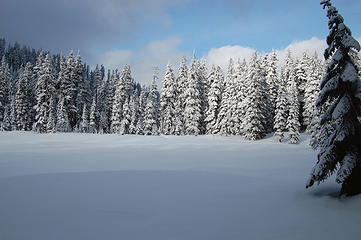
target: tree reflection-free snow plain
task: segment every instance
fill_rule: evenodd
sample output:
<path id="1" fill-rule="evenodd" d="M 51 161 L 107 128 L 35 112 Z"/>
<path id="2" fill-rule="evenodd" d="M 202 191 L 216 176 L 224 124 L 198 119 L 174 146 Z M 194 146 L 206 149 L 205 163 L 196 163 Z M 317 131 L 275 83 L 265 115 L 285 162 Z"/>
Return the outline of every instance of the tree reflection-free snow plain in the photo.
<path id="1" fill-rule="evenodd" d="M 26 132 L 0 132 L 0 239 L 9 240 L 35 239 L 40 240 L 120 240 L 186 240 L 293 239 L 358 239 L 361 234 L 361 197 L 337 198 L 339 187 L 332 179 L 309 190 L 305 190 L 305 184 L 317 155 L 308 145 L 308 136 L 303 136 L 300 145 L 280 144 L 272 137 L 259 141 L 252 142 L 236 137 L 204 136 L 158 136 L 160 137 L 80 134 L 51 134 L 43 135 Z"/>

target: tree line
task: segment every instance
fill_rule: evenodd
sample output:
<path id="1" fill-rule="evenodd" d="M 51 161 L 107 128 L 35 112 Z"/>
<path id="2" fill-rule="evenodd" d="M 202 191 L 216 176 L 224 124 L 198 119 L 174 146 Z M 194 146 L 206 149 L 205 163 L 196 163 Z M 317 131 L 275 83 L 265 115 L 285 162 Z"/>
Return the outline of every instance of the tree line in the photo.
<path id="1" fill-rule="evenodd" d="M 223 71 L 219 66 L 213 66 L 208 70 L 206 60 L 193 57 L 189 63 L 183 56 L 176 73 L 172 65 L 167 65 L 160 92 L 157 87 L 160 77 L 156 71 L 149 87 L 135 82 L 128 64 L 121 70 L 107 70 L 102 66 L 90 70 L 79 55 L 72 52 L 66 57 L 59 55 L 52 55 L 48 52 L 31 50 L 26 47 L 21 48 L 18 44 L 5 48 L 5 40 L 0 41 L 0 51 L 3 55 L 0 70 L 0 129 L 4 131 L 20 130 L 25 131 L 35 131 L 41 133 L 68 132 L 131 134 L 150 135 L 192 135 L 213 134 L 242 136 L 250 140 L 260 139 L 273 132 L 282 142 L 299 143 L 299 134 L 302 130 L 313 134 L 313 145 L 317 146 L 318 140 L 317 131 L 320 113 L 315 104 L 319 91 L 319 85 L 324 69 L 324 62 L 315 55 L 309 56 L 306 52 L 300 59 L 292 57 L 292 52 L 288 52 L 283 66 L 279 66 L 276 52 L 264 55 L 255 53 L 249 61 L 230 59 L 227 70 Z"/>

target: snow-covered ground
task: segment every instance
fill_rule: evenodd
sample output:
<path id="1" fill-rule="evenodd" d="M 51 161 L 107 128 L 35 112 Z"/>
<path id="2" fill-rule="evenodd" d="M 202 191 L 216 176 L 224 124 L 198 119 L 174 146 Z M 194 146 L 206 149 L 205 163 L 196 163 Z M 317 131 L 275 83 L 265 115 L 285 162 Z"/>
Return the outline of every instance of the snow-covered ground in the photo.
<path id="1" fill-rule="evenodd" d="M 361 197 L 342 199 L 335 197 L 340 187 L 331 180 L 310 190 L 305 190 L 305 183 L 315 160 L 315 153 L 309 148 L 305 137 L 300 145 L 278 144 L 271 138 L 255 142 L 248 142 L 235 137 L 200 136 L 196 137 L 157 137 L 79 134 L 58 134 L 42 135 L 20 132 L 0 132 L 0 240 L 7 240 L 237 240 L 268 239 L 272 240 L 335 239 L 361 239 Z"/>

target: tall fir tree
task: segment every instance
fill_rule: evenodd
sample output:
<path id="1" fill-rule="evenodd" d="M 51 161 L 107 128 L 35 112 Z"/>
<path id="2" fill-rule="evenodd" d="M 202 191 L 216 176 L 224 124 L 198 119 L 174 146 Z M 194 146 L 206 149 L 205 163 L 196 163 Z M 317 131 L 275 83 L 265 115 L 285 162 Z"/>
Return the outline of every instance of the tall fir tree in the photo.
<path id="1" fill-rule="evenodd" d="M 16 109 L 17 129 L 23 131 L 30 130 L 31 117 L 30 115 L 31 105 L 29 91 L 30 93 L 29 84 L 32 80 L 33 76 L 33 69 L 32 65 L 29 61 L 23 70 L 21 71 L 18 82 L 17 90 L 15 98 Z"/>
<path id="2" fill-rule="evenodd" d="M 297 86 L 299 90 L 299 97 L 303 97 L 307 86 L 308 76 L 308 75 L 310 71 L 310 62 L 311 60 L 307 53 L 308 52 L 304 52 L 302 56 L 302 58 L 295 62 L 296 80 Z"/>
<path id="3" fill-rule="evenodd" d="M 235 106 L 233 105 L 235 96 L 234 91 L 235 93 L 234 76 L 234 64 L 233 59 L 230 59 L 228 65 L 228 69 L 224 79 L 224 82 L 222 88 L 222 95 L 219 113 L 218 116 L 217 126 L 218 128 L 217 132 L 222 135 L 227 135 L 231 134 L 232 115 Z"/>
<path id="4" fill-rule="evenodd" d="M 246 77 L 248 86 L 247 89 L 247 96 L 245 100 L 245 116 L 243 120 L 243 127 L 246 139 L 251 140 L 258 140 L 264 137 L 266 133 L 266 109 L 264 99 L 265 91 L 264 93 L 265 80 L 261 67 L 259 64 L 259 60 L 256 52 L 252 57 L 248 69 Z"/>
<path id="5" fill-rule="evenodd" d="M 79 52 L 75 58 L 75 60 L 73 70 L 74 81 L 77 89 L 74 95 L 74 100 L 76 109 L 71 120 L 71 124 L 73 128 L 79 128 L 83 111 L 84 106 L 89 102 L 89 98 L 90 90 L 89 85 L 86 81 L 85 72 L 86 70 Z"/>
<path id="6" fill-rule="evenodd" d="M 57 116 L 56 111 L 56 104 L 55 95 L 53 95 L 50 97 L 49 106 L 47 121 L 47 127 L 46 125 L 47 130 L 47 133 L 55 133 L 56 131 L 56 120 Z"/>
<path id="7" fill-rule="evenodd" d="M 98 133 L 98 114 L 97 110 L 96 97 L 94 96 L 91 106 L 90 112 L 89 123 L 89 132 L 95 134 L 93 133 Z"/>
<path id="8" fill-rule="evenodd" d="M 10 119 L 11 131 L 15 131 L 17 127 L 17 121 L 16 117 L 17 113 L 16 115 L 16 110 L 15 99 L 14 94 L 11 95 L 10 104 Z"/>
<path id="9" fill-rule="evenodd" d="M 297 86 L 298 93 L 299 109 L 300 129 L 303 130 L 307 127 L 307 124 L 306 124 L 302 114 L 305 110 L 305 94 L 307 86 L 308 79 L 311 71 L 313 70 L 310 68 L 312 64 L 311 62 L 313 60 L 308 56 L 307 52 L 304 52 L 302 58 L 296 61 L 295 62 L 295 75 Z"/>
<path id="10" fill-rule="evenodd" d="M 278 63 L 277 54 L 275 51 L 271 51 L 273 52 L 268 56 L 268 62 L 266 72 L 266 82 L 268 86 L 269 93 L 269 97 L 270 109 L 271 110 L 270 115 L 271 119 L 273 119 L 275 115 L 276 104 L 276 100 L 278 96 L 278 87 L 280 82 L 279 78 L 277 63 Z"/>
<path id="11" fill-rule="evenodd" d="M 3 121 L 5 113 L 5 108 L 9 103 L 9 90 L 8 85 L 11 80 L 11 74 L 9 66 L 5 57 L 6 56 L 3 56 L 1 61 L 0 70 L 0 123 Z"/>
<path id="12" fill-rule="evenodd" d="M 206 129 L 205 117 L 206 111 L 208 107 L 208 103 L 207 98 L 209 87 L 207 79 L 207 74 L 206 61 L 205 59 L 201 59 L 197 61 L 197 75 L 196 73 L 197 79 L 197 85 L 200 94 L 201 108 L 200 129 L 200 133 L 203 134 L 205 133 Z"/>
<path id="13" fill-rule="evenodd" d="M 66 108 L 66 102 L 65 98 L 61 97 L 59 100 L 57 111 L 56 132 L 69 132 L 71 129 L 69 122 L 68 114 L 68 110 Z"/>
<path id="14" fill-rule="evenodd" d="M 288 114 L 286 128 L 289 133 L 289 138 L 288 142 L 291 144 L 295 144 L 299 142 L 299 137 L 300 125 L 299 118 L 300 120 L 299 107 L 299 89 L 298 89 L 296 76 L 297 68 L 296 70 L 297 62 L 292 57 L 291 51 L 288 51 L 286 56 L 285 65 L 283 71 L 283 78 L 286 83 Z"/>
<path id="15" fill-rule="evenodd" d="M 50 54 L 47 54 L 44 61 L 37 61 L 42 66 L 37 66 L 38 71 L 37 73 L 36 96 L 36 103 L 35 107 L 34 107 L 36 111 L 35 122 L 33 127 L 34 131 L 41 133 L 46 133 L 47 129 L 47 124 L 50 100 L 55 91 L 54 82 L 53 68 L 51 62 Z M 39 58 L 43 57 L 40 54 Z"/>
<path id="16" fill-rule="evenodd" d="M 80 131 L 83 133 L 88 133 L 90 128 L 89 114 L 88 109 L 86 104 L 84 104 L 82 112 L 82 114 L 80 126 Z"/>
<path id="17" fill-rule="evenodd" d="M 10 115 L 11 108 L 10 110 L 10 105 L 6 105 L 4 109 L 4 114 L 2 122 L 0 124 L 0 131 L 11 131 L 12 129 Z"/>
<path id="18" fill-rule="evenodd" d="M 123 107 L 126 101 L 129 101 L 130 96 L 132 92 L 132 80 L 130 67 L 127 64 L 123 69 L 116 84 L 113 105 L 112 103 L 111 116 L 111 132 L 114 133 L 121 133 L 121 122 L 123 118 Z"/>
<path id="19" fill-rule="evenodd" d="M 147 98 L 144 115 L 144 134 L 147 135 L 158 135 L 159 133 L 159 127 L 158 123 L 159 119 L 158 120 L 159 114 L 158 94 L 156 82 L 159 78 L 158 76 L 158 72 L 157 68 L 155 68 L 155 72 L 153 78 L 150 88 L 150 91 Z"/>
<path id="20" fill-rule="evenodd" d="M 279 142 L 282 142 L 284 138 L 284 132 L 286 132 L 287 116 L 288 118 L 287 109 L 288 105 L 287 100 L 287 95 L 285 87 L 285 82 L 281 81 L 278 87 L 278 95 L 276 101 L 276 105 L 274 122 L 274 126 L 275 136 L 278 138 Z"/>
<path id="21" fill-rule="evenodd" d="M 201 94 L 199 91 L 198 85 L 197 66 L 197 61 L 193 57 L 191 65 L 189 69 L 187 82 L 186 89 L 184 95 L 185 106 L 184 113 L 184 127 L 186 135 L 198 135 L 201 133 L 200 122 L 202 117 L 201 112 Z"/>
<path id="22" fill-rule="evenodd" d="M 176 101 L 175 88 L 175 79 L 174 75 L 173 70 L 169 64 L 168 64 L 166 68 L 166 70 L 161 93 L 160 105 L 161 109 L 160 108 L 161 114 L 161 122 L 160 126 L 161 130 L 161 133 L 165 135 L 174 135 L 175 133 L 175 118 L 176 112 L 175 105 Z"/>
<path id="23" fill-rule="evenodd" d="M 330 0 L 325 0 L 320 3 L 325 8 L 327 8 L 328 26 L 330 30 L 327 40 L 328 47 L 324 52 L 325 59 L 331 59 L 320 85 L 321 90 L 316 106 L 321 107 L 330 99 L 331 103 L 327 108 L 320 121 L 321 131 L 329 125 L 334 125 L 334 131 L 321 140 L 323 143 L 318 155 L 318 160 L 312 172 L 306 187 L 310 187 L 316 182 L 322 182 L 333 173 L 337 170 L 336 182 L 342 185 L 341 194 L 350 196 L 361 193 L 361 120 L 361 82 L 359 76 L 359 71 L 350 55 L 350 50 L 353 49 L 360 52 L 360 45 L 352 36 L 350 29 L 344 24 L 344 20 L 337 10 L 332 4 Z"/>
<path id="24" fill-rule="evenodd" d="M 243 81 L 243 77 L 240 72 L 241 71 L 243 70 L 242 65 L 239 61 L 235 64 L 233 62 L 233 66 L 234 67 L 230 66 L 229 67 L 226 78 L 227 77 L 231 83 L 230 95 L 229 104 L 230 107 L 227 112 L 228 120 L 227 133 L 231 135 L 238 135 L 239 133 L 241 124 L 238 109 L 239 111 L 238 105 L 238 101 L 239 101 L 238 97 L 237 90 L 239 90 L 239 85 L 242 84 L 238 81 Z"/>
<path id="25" fill-rule="evenodd" d="M 237 104 L 237 108 L 235 114 L 238 119 L 239 124 L 237 134 L 240 135 L 244 135 L 243 122 L 243 120 L 245 116 L 245 112 L 247 103 L 246 102 L 248 83 L 247 74 L 248 68 L 247 64 L 245 60 L 243 60 L 243 62 L 238 63 L 238 66 L 235 73 L 235 77 L 237 85 Z"/>
<path id="26" fill-rule="evenodd" d="M 177 98 L 175 106 L 176 111 L 175 124 L 175 130 L 177 135 L 184 135 L 185 133 L 184 117 L 185 103 L 185 94 L 187 86 L 188 74 L 187 60 L 186 57 L 182 57 L 178 71 L 178 73 L 176 79 L 176 94 Z"/>
<path id="27" fill-rule="evenodd" d="M 216 134 L 217 124 L 217 119 L 220 106 L 221 98 L 221 84 L 223 79 L 222 78 L 223 76 L 222 71 L 220 67 L 213 66 L 210 73 L 208 77 L 208 83 L 210 87 L 208 93 L 208 108 L 206 112 L 205 123 L 206 121 L 206 133 L 209 134 Z"/>
<path id="28" fill-rule="evenodd" d="M 99 115 L 99 124 L 98 128 L 99 133 L 110 133 L 111 121 L 112 101 L 113 97 L 111 95 L 110 78 L 105 78 L 107 79 L 103 79 L 97 92 L 97 108 Z"/>
<path id="29" fill-rule="evenodd" d="M 126 100 L 123 106 L 123 117 L 120 124 L 120 134 L 125 135 L 130 133 L 131 117 L 131 113 L 128 100 Z"/>
<path id="30" fill-rule="evenodd" d="M 140 105 L 139 100 L 139 96 L 136 94 L 135 94 L 131 96 L 129 104 L 130 114 L 131 118 L 131 122 L 129 128 L 129 133 L 132 134 L 136 134 L 137 132 L 137 124 L 139 120 L 139 109 Z"/>
<path id="31" fill-rule="evenodd" d="M 64 78 L 61 84 L 65 107 L 66 108 L 68 112 L 69 124 L 72 130 L 73 129 L 75 128 L 76 122 L 77 110 L 76 103 L 76 99 L 77 85 L 78 77 L 76 73 L 76 68 L 75 57 L 73 51 L 71 51 L 68 56 L 65 65 L 64 74 Z"/>
<path id="32" fill-rule="evenodd" d="M 139 99 L 138 118 L 136 125 L 136 134 L 140 135 L 144 135 L 144 119 L 145 111 L 147 100 L 147 95 L 146 88 L 147 87 L 143 86 L 140 93 Z"/>
<path id="33" fill-rule="evenodd" d="M 304 123 L 307 127 L 305 132 L 312 133 L 316 127 L 315 124 L 314 119 L 318 119 L 319 115 L 316 106 L 316 102 L 319 92 L 319 86 L 322 76 L 323 72 L 323 68 L 322 61 L 318 58 L 316 54 L 311 58 L 309 68 L 310 70 L 307 77 L 307 81 L 305 91 L 305 95 L 303 117 Z"/>
<path id="34" fill-rule="evenodd" d="M 295 144 L 299 143 L 300 122 L 299 121 L 299 109 L 298 92 L 296 80 L 295 73 L 294 71 L 291 71 L 288 77 L 287 82 L 287 89 L 288 103 L 287 101 L 288 108 L 288 112 L 287 123 L 286 127 L 288 131 L 289 135 L 289 141 L 287 141 L 291 144 Z"/>

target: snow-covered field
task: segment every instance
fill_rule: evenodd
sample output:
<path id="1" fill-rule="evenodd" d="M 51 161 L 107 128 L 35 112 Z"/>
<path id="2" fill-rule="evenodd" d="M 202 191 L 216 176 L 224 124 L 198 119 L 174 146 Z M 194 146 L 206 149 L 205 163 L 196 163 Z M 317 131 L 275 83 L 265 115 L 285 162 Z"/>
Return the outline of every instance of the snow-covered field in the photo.
<path id="1" fill-rule="evenodd" d="M 309 148 L 305 137 L 300 145 L 278 144 L 271 138 L 255 142 L 248 142 L 235 137 L 200 136 L 196 137 L 157 137 L 79 134 L 58 134 L 42 135 L 20 132 L 0 132 L 0 240 L 207 240 L 247 240 L 258 239 L 292 240 L 303 239 L 361 239 L 361 197 L 342 199 L 335 197 L 340 187 L 331 180 L 310 190 L 305 190 L 305 183 L 315 160 L 315 153 Z"/>

